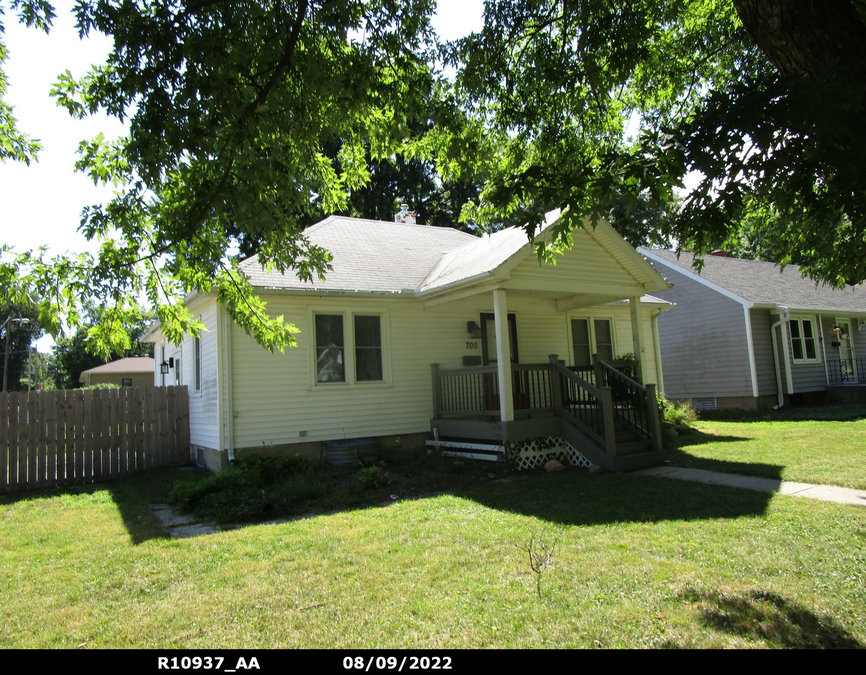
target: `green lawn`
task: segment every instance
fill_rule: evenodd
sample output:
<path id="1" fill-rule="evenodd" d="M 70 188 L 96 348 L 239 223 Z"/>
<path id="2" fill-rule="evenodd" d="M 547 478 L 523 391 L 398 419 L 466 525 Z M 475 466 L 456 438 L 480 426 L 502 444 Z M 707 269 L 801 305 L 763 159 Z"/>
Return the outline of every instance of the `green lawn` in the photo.
<path id="1" fill-rule="evenodd" d="M 857 409 L 831 409 L 840 419 L 766 419 L 768 415 L 732 420 L 700 420 L 695 433 L 684 434 L 676 439 L 677 448 L 668 451 L 668 458 L 677 465 L 810 483 L 831 485 L 866 490 L 866 417 L 856 418 Z M 821 416 L 821 408 L 816 411 L 793 409 L 787 416 Z"/>
<path id="2" fill-rule="evenodd" d="M 190 474 L 167 469 L 92 490 L 0 499 L 0 647 L 186 647 L 190 648 L 351 647 L 508 648 L 543 647 L 863 647 L 866 640 L 866 509 L 756 492 L 624 474 L 591 475 L 577 469 L 556 474 L 531 473 L 504 480 L 478 479 L 478 485 L 447 494 L 279 524 L 259 525 L 186 540 L 168 540 L 147 505 L 164 499 L 173 480 Z M 537 535 L 555 548 L 538 597 L 523 545 Z"/>

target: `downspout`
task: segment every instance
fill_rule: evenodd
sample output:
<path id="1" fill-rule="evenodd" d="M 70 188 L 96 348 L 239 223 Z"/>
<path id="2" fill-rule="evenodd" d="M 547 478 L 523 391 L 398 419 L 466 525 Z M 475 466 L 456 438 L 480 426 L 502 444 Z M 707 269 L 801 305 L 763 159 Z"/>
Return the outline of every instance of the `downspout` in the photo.
<path id="1" fill-rule="evenodd" d="M 776 328 L 781 326 L 789 321 L 790 317 L 790 311 L 787 307 L 779 306 L 780 314 L 780 319 L 775 323 L 771 324 L 771 334 L 773 349 L 777 389 L 777 405 L 772 408 L 777 411 L 784 406 L 784 393 L 782 385 L 781 365 L 779 359 L 778 346 L 776 332 Z"/>
<path id="2" fill-rule="evenodd" d="M 232 364 L 232 320 L 230 315 L 227 311 L 223 311 L 224 329 L 225 367 L 226 399 L 226 414 L 227 452 L 229 462 L 235 461 L 234 448 L 234 418 L 235 414 L 233 408 Z"/>

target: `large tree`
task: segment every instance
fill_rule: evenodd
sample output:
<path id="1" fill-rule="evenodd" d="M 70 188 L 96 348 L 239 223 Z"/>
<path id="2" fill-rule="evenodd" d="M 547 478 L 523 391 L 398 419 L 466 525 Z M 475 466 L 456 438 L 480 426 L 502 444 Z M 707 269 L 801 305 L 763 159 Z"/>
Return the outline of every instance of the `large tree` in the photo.
<path id="1" fill-rule="evenodd" d="M 166 334 L 173 339 L 198 326 L 179 299 L 192 288 L 216 292 L 238 323 L 268 348 L 280 348 L 293 342 L 292 327 L 270 316 L 226 254 L 237 228 L 255 232 L 263 262 L 310 277 L 327 272 L 328 254 L 306 242 L 301 231 L 312 204 L 326 212 L 346 212 L 385 162 L 434 162 L 440 180 L 456 183 L 484 176 L 484 188 L 462 213 L 465 221 L 488 226 L 517 221 L 534 225 L 548 208 L 568 205 L 573 216 L 608 214 L 619 205 L 669 203 L 689 170 L 704 176 L 673 220 L 658 220 L 683 246 L 703 250 L 738 236 L 741 222 L 773 233 L 788 258 L 796 255 L 814 275 L 837 284 L 866 279 L 864 93 L 864 4 L 862 0 L 527 0 L 488 0 L 483 30 L 448 48 L 446 55 L 458 73 L 454 86 L 436 74 L 437 58 L 429 25 L 433 0 L 329 0 L 255 1 L 81 0 L 76 9 L 80 31 L 107 33 L 115 43 L 108 60 L 79 81 L 66 74 L 54 93 L 74 116 L 101 110 L 129 120 L 129 136 L 113 144 L 98 138 L 82 144 L 80 168 L 96 180 L 116 182 L 118 198 L 85 212 L 84 233 L 103 242 L 95 258 L 44 260 L 40 254 L 3 255 L 0 278 L 18 278 L 39 301 L 43 320 L 59 329 L 58 314 L 78 322 L 80 297 L 90 295 L 107 308 L 94 338 L 108 350 L 121 339 L 134 296 L 144 292 L 156 306 Z M 28 158 L 33 152 L 4 109 L 0 111 L 0 156 Z M 45 0 L 13 0 L 12 7 L 30 24 L 48 26 L 52 11 Z"/>
<path id="2" fill-rule="evenodd" d="M 866 131 L 864 109 L 866 90 L 866 5 L 860 0 L 776 0 L 690 1 L 529 0 L 522 2 L 488 1 L 483 31 L 456 44 L 451 57 L 461 69 L 459 83 L 467 104 L 490 120 L 492 129 L 508 136 L 510 146 L 498 154 L 497 173 L 486 185 L 474 215 L 489 222 L 506 213 L 522 213 L 529 222 L 538 222 L 541 211 L 558 204 L 570 204 L 575 215 L 605 213 L 625 190 L 667 202 L 690 170 L 702 176 L 667 231 L 684 247 L 702 251 L 739 238 L 742 223 L 757 226 L 780 242 L 784 260 L 795 257 L 815 276 L 837 285 L 866 279 Z M 629 139 L 629 125 L 640 120 L 640 137 Z"/>

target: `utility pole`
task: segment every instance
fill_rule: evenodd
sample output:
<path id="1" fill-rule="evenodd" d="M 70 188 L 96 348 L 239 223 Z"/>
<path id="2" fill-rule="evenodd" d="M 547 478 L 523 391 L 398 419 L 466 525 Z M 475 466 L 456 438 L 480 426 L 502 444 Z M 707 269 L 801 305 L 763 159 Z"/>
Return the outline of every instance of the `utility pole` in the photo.
<path id="1" fill-rule="evenodd" d="M 6 327 L 5 350 L 3 376 L 3 383 L 2 392 L 7 393 L 8 368 L 10 345 L 10 341 L 12 326 L 8 324 L 18 323 L 19 324 L 24 324 L 29 323 L 29 319 L 23 318 L 16 318 L 8 317 L 0 327 L 0 329 Z"/>

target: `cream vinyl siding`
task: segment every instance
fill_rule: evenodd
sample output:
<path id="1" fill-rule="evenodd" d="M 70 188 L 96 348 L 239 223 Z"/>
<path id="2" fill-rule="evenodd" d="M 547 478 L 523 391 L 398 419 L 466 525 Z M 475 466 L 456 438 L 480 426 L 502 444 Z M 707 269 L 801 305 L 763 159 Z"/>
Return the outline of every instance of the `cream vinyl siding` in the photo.
<path id="1" fill-rule="evenodd" d="M 574 247 L 556 258 L 556 265 L 541 263 L 533 253 L 511 270 L 511 278 L 515 280 L 543 280 L 573 288 L 581 281 L 600 282 L 606 285 L 614 284 L 637 285 L 635 279 L 613 259 L 610 254 L 583 230 L 577 230 L 573 233 Z M 636 293 L 643 295 L 642 288 Z"/>
<path id="2" fill-rule="evenodd" d="M 234 327 L 232 335 L 232 360 L 234 446 L 242 448 L 370 436 L 396 435 L 428 431 L 433 410 L 431 364 L 438 363 L 442 369 L 462 368 L 464 356 L 481 356 L 481 340 L 469 338 L 467 321 L 479 321 L 481 313 L 493 312 L 492 294 L 487 293 L 457 301 L 425 308 L 421 302 L 409 299 L 344 298 L 265 295 L 271 315 L 282 315 L 300 329 L 296 348 L 287 348 L 284 353 L 269 353 Z M 316 385 L 314 366 L 315 350 L 312 318 L 316 313 L 337 314 L 346 312 L 358 314 L 383 314 L 383 342 L 387 343 L 384 368 L 390 367 L 390 382 L 331 383 L 325 386 Z M 568 317 L 577 313 L 557 312 L 554 300 L 515 295 L 508 295 L 508 311 L 516 316 L 520 363 L 546 363 L 551 352 L 570 361 Z M 632 338 L 627 304 L 604 308 L 604 315 L 614 317 L 617 345 L 621 351 L 631 351 Z M 655 377 L 650 311 L 658 306 L 652 306 L 644 311 L 650 374 Z"/>
<path id="3" fill-rule="evenodd" d="M 745 320 L 743 305 L 669 268 L 663 268 L 663 274 L 675 287 L 652 293 L 660 298 L 676 303 L 676 307 L 662 314 L 659 320 L 659 329 L 666 394 L 671 398 L 753 396 Z"/>

